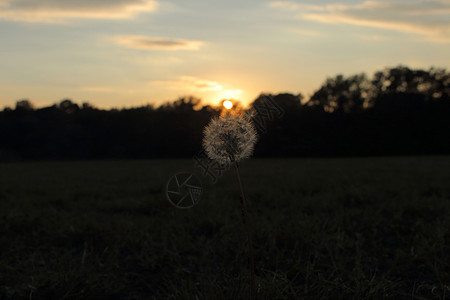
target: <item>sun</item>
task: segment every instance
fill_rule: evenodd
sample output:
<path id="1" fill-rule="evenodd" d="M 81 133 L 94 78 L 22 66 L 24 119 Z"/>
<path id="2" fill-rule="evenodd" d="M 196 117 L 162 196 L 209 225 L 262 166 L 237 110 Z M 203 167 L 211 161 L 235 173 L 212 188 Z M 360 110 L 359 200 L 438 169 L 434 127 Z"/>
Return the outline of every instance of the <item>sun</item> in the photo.
<path id="1" fill-rule="evenodd" d="M 223 102 L 223 106 L 227 109 L 229 110 L 230 109 L 233 107 L 233 103 L 231 101 L 227 100 Z"/>

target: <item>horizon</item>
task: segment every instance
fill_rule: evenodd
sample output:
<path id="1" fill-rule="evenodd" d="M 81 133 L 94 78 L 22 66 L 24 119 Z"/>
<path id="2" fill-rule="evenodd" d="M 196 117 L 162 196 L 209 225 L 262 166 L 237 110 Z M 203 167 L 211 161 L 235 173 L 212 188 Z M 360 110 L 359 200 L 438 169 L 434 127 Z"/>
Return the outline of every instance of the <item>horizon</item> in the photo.
<path id="1" fill-rule="evenodd" d="M 95 107 L 104 109 L 138 107 L 150 104 L 156 107 L 183 97 L 191 96 L 202 99 L 202 105 L 218 105 L 223 98 L 238 99 L 245 107 L 262 93 L 278 94 L 282 93 L 301 94 L 307 99 L 329 78 L 341 73 L 345 76 L 364 73 L 371 77 L 374 72 L 401 65 L 413 69 L 450 68 L 450 2 L 446 0 L 408 1 L 323 1 L 318 4 L 313 1 L 233 1 L 225 2 L 196 0 L 186 3 L 181 1 L 131 0 L 62 2 L 51 0 L 41 0 L 38 5 L 32 0 L 0 0 L 0 32 L 3 41 L 0 57 L 0 68 L 5 71 L 0 74 L 1 95 L 0 106 L 7 107 L 20 100 L 27 99 L 37 107 L 45 107 L 69 98 L 75 103 L 87 102 Z"/>
<path id="2" fill-rule="evenodd" d="M 289 91 L 283 91 L 279 93 L 261 92 L 255 97 L 249 101 L 243 101 L 237 98 L 222 98 L 214 102 L 210 102 L 195 95 L 182 95 L 170 100 L 156 102 L 157 104 L 150 102 L 125 106 L 113 106 L 105 107 L 97 106 L 89 101 L 78 101 L 77 99 L 67 98 L 62 98 L 59 100 L 52 103 L 48 103 L 44 105 L 38 106 L 30 99 L 25 98 L 16 100 L 12 105 L 5 105 L 1 108 L 2 110 L 9 109 L 13 109 L 19 102 L 26 101 L 30 104 L 32 108 L 36 110 L 39 109 L 48 108 L 59 104 L 67 100 L 81 107 L 83 104 L 87 104 L 94 108 L 102 110 L 116 110 L 140 108 L 149 106 L 155 109 L 163 106 L 172 104 L 180 100 L 187 100 L 191 99 L 200 101 L 195 107 L 200 109 L 207 106 L 220 109 L 223 105 L 223 101 L 227 100 L 231 101 L 233 106 L 237 105 L 245 110 L 250 108 L 250 105 L 262 95 L 275 96 L 285 94 L 292 95 L 298 97 L 302 105 L 306 105 L 314 94 L 310 94 L 307 98 L 302 92 L 297 93 L 293 93 Z M 441 68 L 433 66 L 426 69 L 412 69 L 402 65 L 398 65 L 394 67 L 386 67 L 382 70 L 378 70 L 375 72 L 384 72 L 399 68 L 405 68 L 414 71 L 421 71 L 442 70 L 447 73 L 446 68 Z M 361 72 L 357 74 L 353 74 L 348 77 L 343 76 L 346 80 L 352 76 L 363 74 L 370 83 L 371 77 L 365 73 Z M 339 73 L 334 77 L 327 77 L 326 80 L 331 79 L 333 80 L 343 74 Z M 315 93 L 322 87 L 325 82 L 325 79 L 321 86 L 314 90 Z"/>

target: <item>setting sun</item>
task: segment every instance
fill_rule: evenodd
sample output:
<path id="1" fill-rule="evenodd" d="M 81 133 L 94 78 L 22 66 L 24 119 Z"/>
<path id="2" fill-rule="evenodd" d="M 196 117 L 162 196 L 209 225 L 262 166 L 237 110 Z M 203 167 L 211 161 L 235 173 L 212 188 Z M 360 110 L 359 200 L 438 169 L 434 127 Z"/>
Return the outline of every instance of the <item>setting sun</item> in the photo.
<path id="1" fill-rule="evenodd" d="M 233 103 L 231 101 L 227 100 L 223 102 L 223 106 L 227 109 L 231 109 L 233 107 Z"/>

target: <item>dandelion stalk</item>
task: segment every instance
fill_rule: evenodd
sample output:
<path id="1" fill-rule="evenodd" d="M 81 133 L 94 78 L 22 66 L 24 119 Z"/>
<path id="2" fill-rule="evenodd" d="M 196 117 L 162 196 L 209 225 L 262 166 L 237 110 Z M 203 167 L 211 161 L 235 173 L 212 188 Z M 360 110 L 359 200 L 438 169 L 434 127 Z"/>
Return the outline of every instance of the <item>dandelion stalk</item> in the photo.
<path id="1" fill-rule="evenodd" d="M 240 176 L 238 162 L 234 161 L 235 170 L 241 194 L 240 199 L 242 213 L 243 221 L 247 235 L 248 258 L 249 258 L 250 265 L 251 279 L 250 277 L 251 283 L 250 298 L 255 300 L 255 283 L 254 264 L 254 260 L 252 243 L 250 227 L 248 219 L 248 215 L 246 207 L 246 200 L 242 182 Z"/>
<path id="2" fill-rule="evenodd" d="M 214 119 L 205 127 L 204 134 L 203 145 L 208 157 L 224 165 L 228 165 L 233 164 L 235 169 L 241 195 L 240 198 L 243 221 L 247 235 L 248 256 L 250 264 L 250 271 L 251 275 L 250 280 L 250 298 L 255 300 L 255 282 L 254 261 L 250 229 L 246 204 L 246 200 L 240 175 L 238 162 L 243 159 L 248 158 L 252 155 L 254 145 L 257 139 L 257 133 L 249 117 L 241 114 L 226 114 Z"/>

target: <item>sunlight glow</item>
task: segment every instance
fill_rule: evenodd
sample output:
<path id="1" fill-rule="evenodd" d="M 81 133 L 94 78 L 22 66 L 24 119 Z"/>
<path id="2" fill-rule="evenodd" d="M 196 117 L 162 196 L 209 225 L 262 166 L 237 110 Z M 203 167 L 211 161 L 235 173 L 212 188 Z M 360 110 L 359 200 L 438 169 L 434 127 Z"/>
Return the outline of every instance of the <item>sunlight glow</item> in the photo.
<path id="1" fill-rule="evenodd" d="M 233 107 L 233 103 L 231 101 L 227 100 L 223 102 L 223 106 L 227 109 L 229 110 L 230 109 Z"/>
<path id="2" fill-rule="evenodd" d="M 236 99 L 240 97 L 242 95 L 243 91 L 239 89 L 225 89 L 220 92 L 219 97 L 221 99 Z"/>

